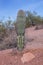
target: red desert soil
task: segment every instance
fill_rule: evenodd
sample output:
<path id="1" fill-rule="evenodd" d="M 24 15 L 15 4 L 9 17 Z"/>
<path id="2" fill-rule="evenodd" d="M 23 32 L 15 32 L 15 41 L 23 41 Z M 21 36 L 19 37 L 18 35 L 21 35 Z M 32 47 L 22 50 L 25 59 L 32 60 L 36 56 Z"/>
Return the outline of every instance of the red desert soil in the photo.
<path id="1" fill-rule="evenodd" d="M 1 51 L 0 52 L 0 65 L 43 65 L 43 49 L 31 50 L 29 50 L 23 53 L 22 51 L 22 53 L 16 52 L 18 53 L 13 53 L 16 51 L 12 52 L 12 49 L 7 49 L 9 50 Z M 27 58 L 27 61 L 25 62 L 24 62 L 20 59 L 24 56 L 22 55 L 27 53 L 31 53 L 30 54 L 30 57 L 28 54 L 28 57 L 24 59 L 26 60 Z M 33 56 L 36 56 L 28 61 L 28 58 L 30 58 L 31 55 L 32 58 L 31 54 L 35 55 Z"/>
<path id="2" fill-rule="evenodd" d="M 43 65 L 43 29 L 42 30 L 34 30 L 34 28 L 29 28 L 29 29 L 26 29 L 26 32 L 27 34 L 26 35 L 27 38 L 26 39 L 28 39 L 28 40 L 26 40 L 26 42 L 27 43 L 24 49 L 22 52 L 17 51 L 17 49 L 14 49 L 14 50 L 13 49 L 3 50 L 3 51 L 0 51 L 0 65 Z M 30 40 L 29 40 L 30 39 Z M 32 39 L 32 40 L 31 40 Z"/>

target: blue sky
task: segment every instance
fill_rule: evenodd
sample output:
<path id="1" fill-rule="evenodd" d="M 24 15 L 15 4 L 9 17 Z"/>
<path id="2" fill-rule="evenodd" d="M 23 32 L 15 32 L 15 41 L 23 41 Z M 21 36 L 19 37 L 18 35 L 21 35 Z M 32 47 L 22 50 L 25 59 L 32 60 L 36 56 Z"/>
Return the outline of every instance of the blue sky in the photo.
<path id="1" fill-rule="evenodd" d="M 23 9 L 25 11 L 26 10 L 27 11 L 28 10 L 34 12 L 32 11 L 36 11 L 38 14 L 39 15 L 43 16 L 43 0 L 0 0 L 0 19 L 4 19 L 5 16 L 6 20 L 9 16 L 13 19 L 15 20 L 17 15 L 17 13 L 19 9 Z"/>

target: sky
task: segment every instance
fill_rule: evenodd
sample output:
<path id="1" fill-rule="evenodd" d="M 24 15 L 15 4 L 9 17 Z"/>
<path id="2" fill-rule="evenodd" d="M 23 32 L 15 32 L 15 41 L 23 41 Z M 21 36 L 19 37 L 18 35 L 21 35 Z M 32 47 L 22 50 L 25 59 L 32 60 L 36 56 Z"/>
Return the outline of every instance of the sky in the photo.
<path id="1" fill-rule="evenodd" d="M 18 10 L 23 9 L 24 11 L 28 11 L 27 10 L 32 12 L 35 11 L 37 12 L 37 14 L 43 17 L 43 0 L 0 0 L 0 20 L 3 19 L 4 20 L 8 18 L 9 17 L 11 17 L 12 20 L 16 20 L 16 18 Z"/>

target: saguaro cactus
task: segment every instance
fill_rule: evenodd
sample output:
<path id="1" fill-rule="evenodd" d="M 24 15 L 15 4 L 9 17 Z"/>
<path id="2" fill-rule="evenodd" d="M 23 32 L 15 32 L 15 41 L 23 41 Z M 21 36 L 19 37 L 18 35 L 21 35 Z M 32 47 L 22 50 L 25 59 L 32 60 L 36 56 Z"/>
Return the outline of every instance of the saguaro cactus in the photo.
<path id="1" fill-rule="evenodd" d="M 26 22 L 25 12 L 23 10 L 19 10 L 17 15 L 16 26 L 17 38 L 17 46 L 19 50 L 22 50 L 24 46 L 24 39 L 25 27 L 25 20 Z"/>

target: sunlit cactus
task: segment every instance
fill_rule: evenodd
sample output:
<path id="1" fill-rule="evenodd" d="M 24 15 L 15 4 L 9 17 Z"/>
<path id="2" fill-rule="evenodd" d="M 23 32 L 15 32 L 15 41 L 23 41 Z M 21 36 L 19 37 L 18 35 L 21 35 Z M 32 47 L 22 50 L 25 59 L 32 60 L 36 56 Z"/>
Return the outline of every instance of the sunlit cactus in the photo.
<path id="1" fill-rule="evenodd" d="M 22 50 L 24 46 L 24 39 L 25 27 L 25 23 L 26 19 L 25 12 L 23 10 L 19 10 L 17 15 L 16 26 L 17 38 L 17 46 L 19 50 Z"/>

